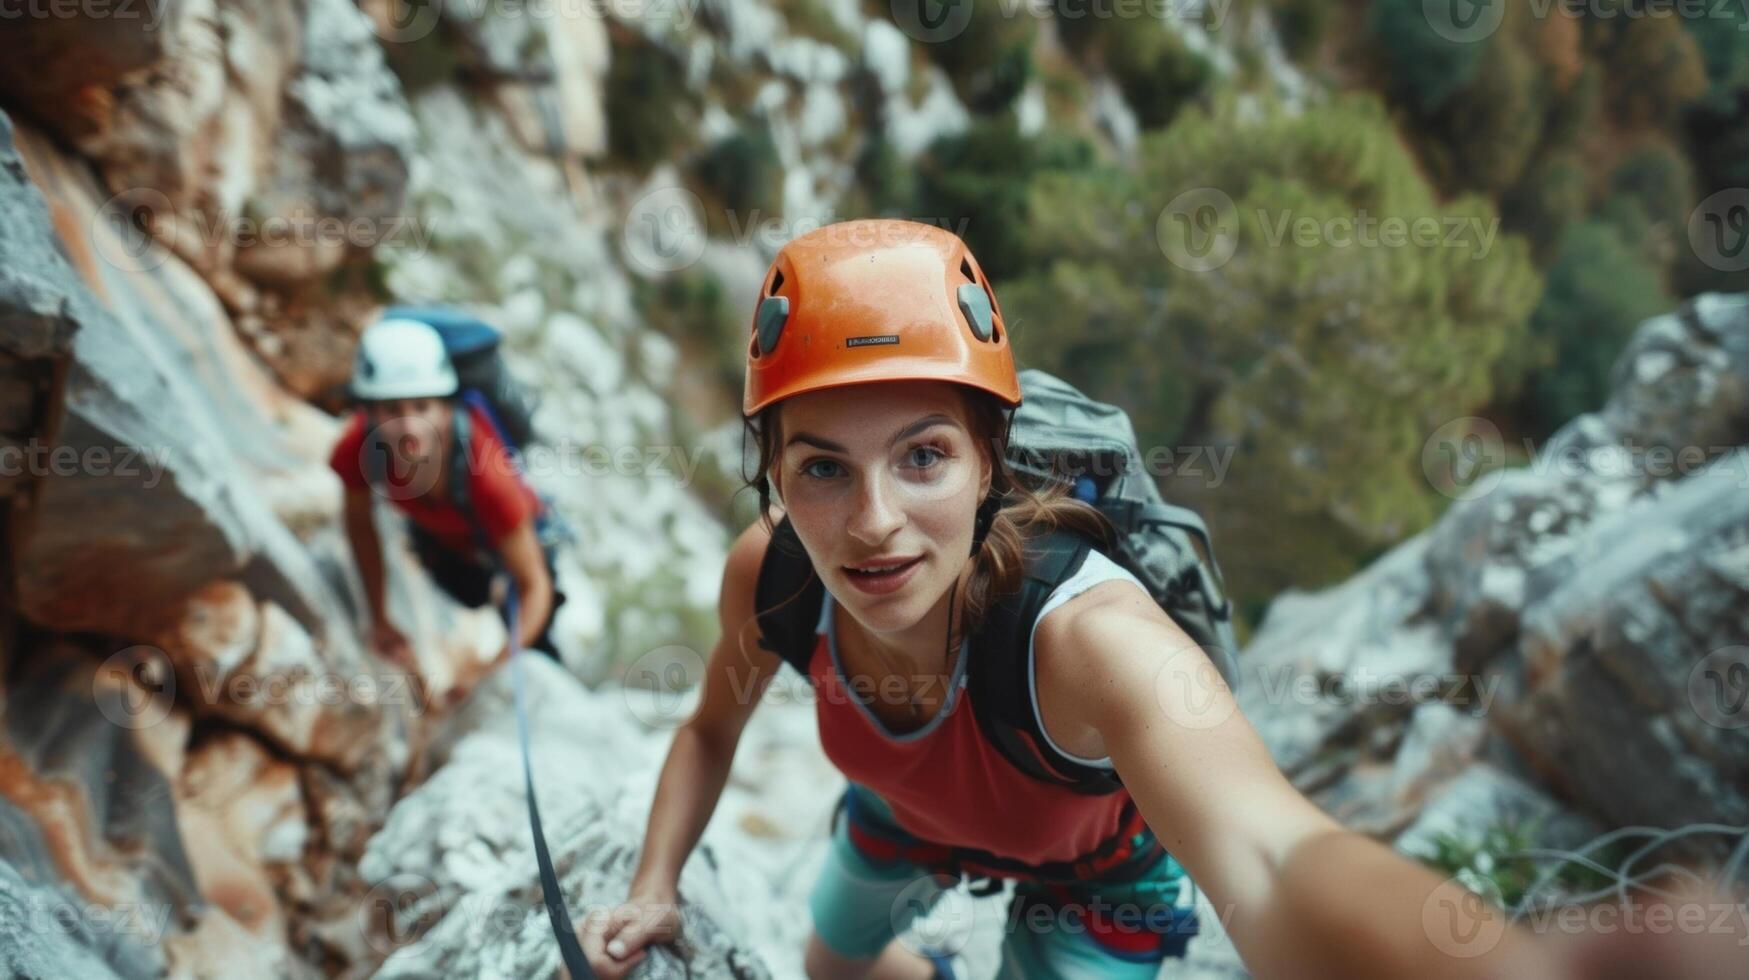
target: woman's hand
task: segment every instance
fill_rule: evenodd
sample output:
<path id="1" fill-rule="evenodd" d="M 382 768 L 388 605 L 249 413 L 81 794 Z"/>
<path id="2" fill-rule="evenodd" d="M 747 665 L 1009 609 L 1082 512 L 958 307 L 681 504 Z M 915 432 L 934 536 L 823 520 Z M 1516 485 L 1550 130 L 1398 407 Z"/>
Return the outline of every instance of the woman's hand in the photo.
<path id="1" fill-rule="evenodd" d="M 385 618 L 376 620 L 372 626 L 370 639 L 373 649 L 388 662 L 411 673 L 417 673 L 417 666 L 410 643 L 406 636 Z"/>
<path id="2" fill-rule="evenodd" d="M 647 947 L 653 944 L 671 942 L 680 936 L 682 923 L 677 892 L 669 890 L 634 889 L 625 902 L 611 910 L 592 912 L 579 928 L 579 939 L 591 967 L 602 980 L 620 980 L 648 955 Z"/>

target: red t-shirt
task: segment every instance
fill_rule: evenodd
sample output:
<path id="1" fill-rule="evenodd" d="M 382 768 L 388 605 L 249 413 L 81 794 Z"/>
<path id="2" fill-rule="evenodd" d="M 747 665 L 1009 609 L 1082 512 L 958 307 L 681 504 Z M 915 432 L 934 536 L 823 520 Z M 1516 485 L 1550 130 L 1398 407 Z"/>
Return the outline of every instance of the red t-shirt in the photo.
<path id="1" fill-rule="evenodd" d="M 469 500 L 480 524 L 495 546 L 541 509 L 540 500 L 522 477 L 487 415 L 477 407 L 468 406 L 471 420 L 469 465 L 467 474 L 449 474 L 450 480 L 462 476 L 469 480 Z M 428 487 L 413 486 L 397 476 L 392 460 L 383 469 L 384 480 L 378 491 L 409 517 L 416 525 L 447 546 L 461 553 L 471 553 L 477 545 L 473 522 L 445 494 Z M 364 471 L 365 421 L 363 412 L 355 412 L 331 453 L 329 464 L 349 490 L 371 490 Z"/>

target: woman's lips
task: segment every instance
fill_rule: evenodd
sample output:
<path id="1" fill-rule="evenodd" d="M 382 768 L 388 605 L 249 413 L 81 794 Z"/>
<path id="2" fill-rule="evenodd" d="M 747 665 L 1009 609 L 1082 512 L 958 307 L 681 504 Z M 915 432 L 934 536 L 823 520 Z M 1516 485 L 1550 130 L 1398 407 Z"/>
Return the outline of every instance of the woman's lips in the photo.
<path id="1" fill-rule="evenodd" d="M 858 572 L 848 566 L 844 568 L 846 578 L 858 589 L 869 594 L 889 594 L 903 587 L 921 565 L 923 557 L 919 556 L 889 571 L 875 572 Z"/>

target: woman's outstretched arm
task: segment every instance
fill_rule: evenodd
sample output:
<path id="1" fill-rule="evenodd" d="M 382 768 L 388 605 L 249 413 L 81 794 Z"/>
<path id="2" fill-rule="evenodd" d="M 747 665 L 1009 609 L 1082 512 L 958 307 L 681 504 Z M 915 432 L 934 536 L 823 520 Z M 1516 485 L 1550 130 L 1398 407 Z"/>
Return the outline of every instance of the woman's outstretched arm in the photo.
<path id="1" fill-rule="evenodd" d="M 1541 945 L 1507 924 L 1504 913 L 1386 846 L 1346 829 L 1304 797 L 1284 776 L 1207 657 L 1146 595 L 1129 583 L 1113 582 L 1095 587 L 1041 621 L 1036 638 L 1040 706 L 1054 739 L 1077 754 L 1109 755 L 1149 824 L 1208 896 L 1247 967 L 1259 978 L 1468 978 L 1551 975 Z"/>

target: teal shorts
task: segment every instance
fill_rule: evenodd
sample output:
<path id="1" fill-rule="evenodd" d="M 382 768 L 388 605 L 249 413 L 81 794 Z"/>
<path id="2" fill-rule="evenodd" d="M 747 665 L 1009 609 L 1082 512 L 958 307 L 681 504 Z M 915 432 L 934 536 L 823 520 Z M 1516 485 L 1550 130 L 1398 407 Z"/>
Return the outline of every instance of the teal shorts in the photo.
<path id="1" fill-rule="evenodd" d="M 914 947 L 957 952 L 984 917 L 1001 914 L 1003 934 L 999 980 L 1128 978 L 1154 980 L 1166 959 L 1183 956 L 1185 945 L 1198 928 L 1193 906 L 1185 900 L 1191 881 L 1175 857 L 1163 852 L 1150 866 L 1121 880 L 1060 883 L 1018 881 L 1006 913 L 995 912 L 995 903 L 973 901 L 951 876 L 936 873 L 902 858 L 884 860 L 862 852 L 850 838 L 847 815 L 841 812 L 835 822 L 826 860 L 809 898 L 814 929 L 826 946 L 845 958 L 868 959 L 877 956 L 893 938 L 933 911 L 914 933 Z M 846 793 L 855 794 L 861 812 L 890 816 L 891 811 L 870 791 L 853 783 Z M 877 827 L 881 836 L 906 836 L 891 823 Z"/>

